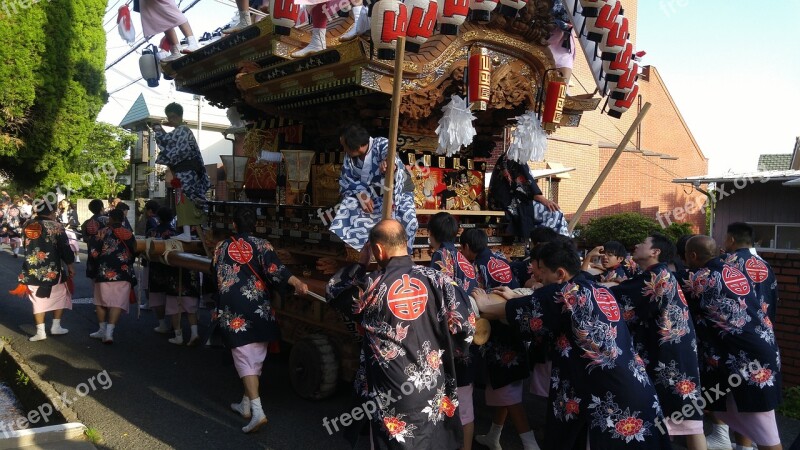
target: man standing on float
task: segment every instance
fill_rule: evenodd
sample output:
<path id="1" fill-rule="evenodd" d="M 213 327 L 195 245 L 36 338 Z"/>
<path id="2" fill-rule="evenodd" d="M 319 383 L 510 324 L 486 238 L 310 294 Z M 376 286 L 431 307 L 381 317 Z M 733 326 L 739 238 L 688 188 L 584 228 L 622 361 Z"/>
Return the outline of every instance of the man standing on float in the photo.
<path id="1" fill-rule="evenodd" d="M 381 213 L 383 206 L 383 195 L 386 183 L 385 174 L 387 167 L 388 140 L 382 137 L 372 138 L 364 128 L 356 124 L 344 128 L 340 134 L 340 142 L 347 155 L 344 159 L 340 181 L 340 189 L 341 203 L 336 207 L 335 216 L 331 222 L 330 230 L 351 247 L 360 251 L 367 240 L 369 231 L 381 220 Z M 395 156 L 396 168 L 394 178 L 393 197 L 392 216 L 402 224 L 407 234 L 409 252 L 411 252 L 418 225 L 414 201 L 412 192 L 406 192 L 404 188 L 408 175 L 400 158 Z"/>

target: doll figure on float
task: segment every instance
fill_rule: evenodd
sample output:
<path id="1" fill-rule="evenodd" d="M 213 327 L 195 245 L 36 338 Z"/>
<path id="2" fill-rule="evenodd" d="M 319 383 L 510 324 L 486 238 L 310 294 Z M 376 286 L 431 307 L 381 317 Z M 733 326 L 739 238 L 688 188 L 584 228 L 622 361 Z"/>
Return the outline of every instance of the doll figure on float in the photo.
<path id="1" fill-rule="evenodd" d="M 339 11 L 344 11 L 349 7 L 352 12 L 354 20 L 351 27 L 339 37 L 340 41 L 350 41 L 370 30 L 370 26 L 367 7 L 363 5 L 363 0 L 294 0 L 295 4 L 310 7 L 310 15 L 313 29 L 309 44 L 303 49 L 293 52 L 291 56 L 297 58 L 304 57 L 327 49 L 326 34 L 328 22 L 337 15 Z"/>

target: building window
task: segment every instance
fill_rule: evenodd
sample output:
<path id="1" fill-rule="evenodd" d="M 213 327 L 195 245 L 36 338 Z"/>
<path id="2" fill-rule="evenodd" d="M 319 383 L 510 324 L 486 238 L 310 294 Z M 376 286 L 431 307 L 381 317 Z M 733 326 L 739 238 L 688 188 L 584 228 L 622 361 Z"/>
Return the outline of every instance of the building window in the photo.
<path id="1" fill-rule="evenodd" d="M 754 227 L 755 237 L 755 246 L 757 249 L 791 251 L 800 252 L 800 224 L 792 224 L 756 223 L 749 223 Z"/>

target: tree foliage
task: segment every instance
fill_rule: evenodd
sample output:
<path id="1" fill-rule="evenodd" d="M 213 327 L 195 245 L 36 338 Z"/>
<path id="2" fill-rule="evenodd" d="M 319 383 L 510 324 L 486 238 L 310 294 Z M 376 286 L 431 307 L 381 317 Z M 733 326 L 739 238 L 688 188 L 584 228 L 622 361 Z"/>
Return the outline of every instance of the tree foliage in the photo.
<path id="1" fill-rule="evenodd" d="M 619 213 L 590 220 L 587 224 L 580 228 L 580 240 L 588 247 L 598 246 L 608 241 L 614 240 L 623 244 L 626 248 L 631 249 L 638 243 L 642 242 L 650 233 L 657 232 L 662 233 L 674 241 L 683 234 L 692 234 L 692 224 L 672 222 L 669 227 L 663 228 L 653 219 L 638 213 Z"/>
<path id="2" fill-rule="evenodd" d="M 34 2 L 8 1 L 0 10 L 0 79 L 0 165 L 15 175 L 14 184 L 23 188 L 37 188 L 48 190 L 62 179 L 67 170 L 67 163 L 82 150 L 94 126 L 94 122 L 106 99 L 104 71 L 105 55 L 105 33 L 101 24 L 106 5 L 104 0 L 59 0 Z"/>
<path id="3" fill-rule="evenodd" d="M 83 198 L 106 198 L 114 196 L 122 190 L 124 186 L 116 182 L 116 176 L 125 172 L 128 167 L 127 151 L 136 144 L 137 136 L 119 127 L 104 122 L 96 122 L 91 131 L 87 144 L 69 162 L 58 186 L 62 193 Z"/>

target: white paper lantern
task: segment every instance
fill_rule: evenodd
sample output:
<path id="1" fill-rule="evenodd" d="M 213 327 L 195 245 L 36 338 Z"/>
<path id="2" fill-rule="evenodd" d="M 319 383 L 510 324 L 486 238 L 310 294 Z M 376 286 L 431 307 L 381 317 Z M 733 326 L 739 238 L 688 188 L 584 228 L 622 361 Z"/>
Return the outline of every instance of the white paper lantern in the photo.
<path id="1" fill-rule="evenodd" d="M 615 100 L 620 100 L 626 98 L 631 91 L 636 88 L 637 84 L 639 67 L 638 64 L 632 61 L 630 66 L 626 72 L 620 76 L 616 82 L 610 95 L 611 98 Z"/>
<path id="2" fill-rule="evenodd" d="M 406 0 L 404 3 L 407 9 L 409 18 L 406 33 L 407 38 L 405 47 L 406 51 L 415 53 L 419 51 L 421 45 L 425 43 L 433 34 L 438 14 L 438 6 L 436 0 Z"/>
<path id="3" fill-rule="evenodd" d="M 500 8 L 499 12 L 504 16 L 510 18 L 514 18 L 518 15 L 519 11 L 525 7 L 527 3 L 527 0 L 500 0 Z"/>
<path id="4" fill-rule="evenodd" d="M 301 6 L 294 3 L 294 0 L 270 0 L 269 5 L 270 16 L 273 24 L 275 34 L 282 35 L 289 35 L 291 30 L 295 25 L 301 10 Z"/>
<path id="5" fill-rule="evenodd" d="M 586 24 L 587 32 L 587 38 L 593 42 L 600 43 L 604 41 L 608 35 L 622 11 L 621 3 L 616 0 L 608 0 L 605 5 L 600 8 L 598 15 L 594 18 L 587 18 Z"/>
<path id="6" fill-rule="evenodd" d="M 406 5 L 397 0 L 382 0 L 376 2 L 372 12 L 371 23 L 371 33 L 372 41 L 377 51 L 377 55 L 378 59 L 391 60 L 395 59 L 397 37 L 406 36 L 406 31 L 408 19 Z"/>
<path id="7" fill-rule="evenodd" d="M 611 100 L 608 113 L 609 116 L 619 119 L 625 112 L 629 110 L 638 96 L 638 92 L 639 88 L 636 84 L 633 89 L 629 92 L 625 98 L 620 100 Z"/>
<path id="8" fill-rule="evenodd" d="M 628 42 L 629 30 L 629 21 L 624 15 L 620 14 L 609 32 L 600 44 L 600 48 L 604 59 L 612 57 L 605 54 L 614 55 L 623 51 Z"/>
<path id="9" fill-rule="evenodd" d="M 470 6 L 471 20 L 479 22 L 488 22 L 491 16 L 491 12 L 496 8 L 498 4 L 497 0 L 470 0 Z"/>
<path id="10" fill-rule="evenodd" d="M 146 80 L 149 87 L 157 87 L 159 84 L 159 80 L 161 72 L 157 55 L 158 49 L 152 45 L 141 52 L 142 54 L 139 59 L 139 68 L 143 79 Z"/>
<path id="11" fill-rule="evenodd" d="M 457 35 L 459 26 L 463 24 L 469 12 L 469 0 L 438 0 L 438 21 L 440 28 L 439 32 L 444 35 Z"/>

